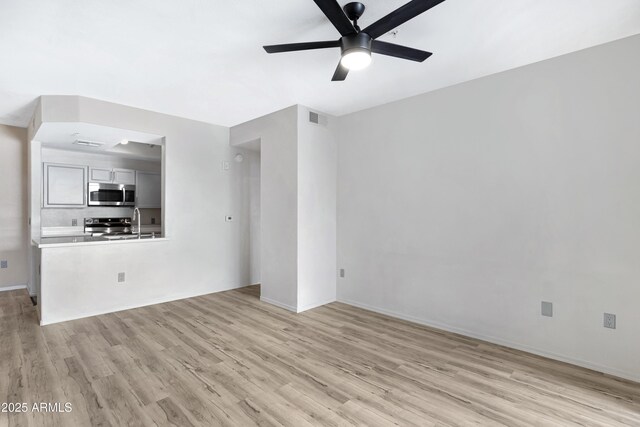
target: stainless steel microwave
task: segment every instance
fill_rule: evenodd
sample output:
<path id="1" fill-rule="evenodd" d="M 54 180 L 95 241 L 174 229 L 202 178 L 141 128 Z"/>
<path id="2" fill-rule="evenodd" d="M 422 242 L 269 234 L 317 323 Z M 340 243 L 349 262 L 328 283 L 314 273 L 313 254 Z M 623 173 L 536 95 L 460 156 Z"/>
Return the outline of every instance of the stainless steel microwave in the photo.
<path id="1" fill-rule="evenodd" d="M 87 198 L 89 206 L 135 206 L 135 185 L 116 184 L 92 182 L 88 184 L 88 196 Z"/>

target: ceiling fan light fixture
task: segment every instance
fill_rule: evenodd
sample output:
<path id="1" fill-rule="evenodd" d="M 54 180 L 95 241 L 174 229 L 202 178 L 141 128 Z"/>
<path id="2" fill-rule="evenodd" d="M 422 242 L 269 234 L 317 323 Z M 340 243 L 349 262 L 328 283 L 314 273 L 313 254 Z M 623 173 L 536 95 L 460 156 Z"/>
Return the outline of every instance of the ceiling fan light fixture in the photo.
<path id="1" fill-rule="evenodd" d="M 341 59 L 330 81 L 344 81 L 350 70 L 359 70 L 367 67 L 372 61 L 371 55 L 374 53 L 418 62 L 422 62 L 433 54 L 425 51 L 382 41 L 376 39 L 396 29 L 397 27 L 445 1 L 446 0 L 412 0 L 362 29 L 358 26 L 358 21 L 365 11 L 365 5 L 357 1 L 348 3 L 341 8 L 336 0 L 313 0 L 331 23 L 340 34 L 340 39 L 262 46 L 268 54 L 277 53 L 341 47 Z"/>
<path id="2" fill-rule="evenodd" d="M 349 70 L 360 70 L 365 68 L 370 65 L 372 59 L 371 56 L 371 51 L 372 39 L 368 34 L 361 32 L 356 34 L 345 36 L 341 38 L 341 65 Z"/>
<path id="3" fill-rule="evenodd" d="M 342 67 L 343 66 L 351 71 L 360 70 L 365 68 L 369 66 L 372 60 L 370 51 L 365 49 L 355 48 L 357 49 L 352 49 L 343 53 L 341 60 Z"/>

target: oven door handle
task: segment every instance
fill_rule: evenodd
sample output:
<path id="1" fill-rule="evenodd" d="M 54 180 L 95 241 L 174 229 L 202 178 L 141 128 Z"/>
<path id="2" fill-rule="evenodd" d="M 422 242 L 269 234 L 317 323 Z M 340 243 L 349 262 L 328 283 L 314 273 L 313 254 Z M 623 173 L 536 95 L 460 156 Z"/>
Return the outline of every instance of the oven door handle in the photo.
<path id="1" fill-rule="evenodd" d="M 126 202 L 126 190 L 124 186 L 122 188 L 122 196 L 123 198 L 122 200 L 123 206 Z"/>

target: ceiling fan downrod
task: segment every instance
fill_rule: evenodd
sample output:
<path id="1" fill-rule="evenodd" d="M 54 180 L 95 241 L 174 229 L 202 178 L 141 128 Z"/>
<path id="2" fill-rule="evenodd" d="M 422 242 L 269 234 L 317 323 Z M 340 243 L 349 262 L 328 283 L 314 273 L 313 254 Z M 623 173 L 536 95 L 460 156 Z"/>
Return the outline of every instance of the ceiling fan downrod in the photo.
<path id="1" fill-rule="evenodd" d="M 361 17 L 365 10 L 365 5 L 359 2 L 351 2 L 344 5 L 343 10 L 348 19 L 352 21 L 354 27 L 357 32 L 360 32 L 361 30 L 357 24 L 359 18 Z"/>

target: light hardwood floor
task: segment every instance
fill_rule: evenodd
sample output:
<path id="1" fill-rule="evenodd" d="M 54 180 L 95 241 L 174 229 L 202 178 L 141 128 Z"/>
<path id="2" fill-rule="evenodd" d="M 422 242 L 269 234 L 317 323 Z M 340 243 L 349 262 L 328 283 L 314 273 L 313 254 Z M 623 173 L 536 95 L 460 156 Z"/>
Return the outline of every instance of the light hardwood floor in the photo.
<path id="1" fill-rule="evenodd" d="M 640 425 L 640 385 L 540 357 L 391 318 L 336 302 L 298 315 L 258 301 L 257 286 L 42 327 L 37 325 L 35 311 L 25 291 L 0 292 L 0 402 L 71 402 L 72 413 L 0 414 L 0 425 L 86 426 L 93 425 L 282 425 L 293 426 L 320 425 L 602 425 Z"/>

